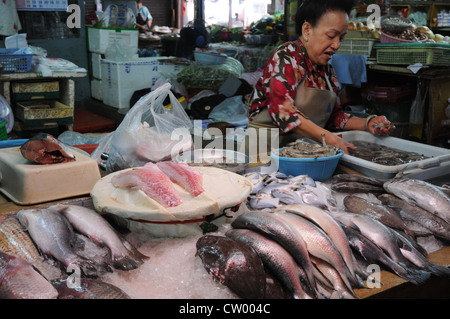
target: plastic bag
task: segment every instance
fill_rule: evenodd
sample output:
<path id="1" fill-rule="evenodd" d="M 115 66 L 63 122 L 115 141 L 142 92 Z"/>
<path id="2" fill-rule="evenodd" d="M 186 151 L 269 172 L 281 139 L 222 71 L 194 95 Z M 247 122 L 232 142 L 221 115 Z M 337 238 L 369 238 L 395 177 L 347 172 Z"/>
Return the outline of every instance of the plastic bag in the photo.
<path id="1" fill-rule="evenodd" d="M 126 5 L 118 5 L 112 4 L 107 7 L 100 18 L 100 21 L 96 25 L 97 27 L 118 28 L 136 28 L 136 18 L 134 14 L 132 9 L 127 7 Z"/>
<path id="2" fill-rule="evenodd" d="M 416 95 L 411 106 L 410 111 L 410 119 L 409 123 L 410 129 L 410 134 L 418 138 L 422 138 L 423 129 L 424 113 L 424 109 L 425 99 L 427 94 L 427 90 L 423 99 L 422 100 L 420 85 L 418 85 Z M 427 89 L 428 91 L 428 86 Z"/>
<path id="3" fill-rule="evenodd" d="M 242 100 L 242 96 L 234 96 L 224 100 L 224 101 L 214 107 L 212 111 L 209 114 L 209 118 L 218 121 L 222 121 L 238 126 L 248 125 L 248 112 L 247 107 Z"/>
<path id="4" fill-rule="evenodd" d="M 1 94 L 0 96 L 0 118 L 6 119 L 6 129 L 7 133 L 11 132 L 14 126 L 14 115 L 12 110 L 9 104 L 6 100 Z"/>
<path id="5" fill-rule="evenodd" d="M 136 103 L 127 113 L 120 125 L 111 135 L 104 138 L 92 156 L 98 160 L 98 153 L 108 153 L 108 158 L 105 167 L 107 172 L 112 172 L 126 168 L 143 166 L 146 162 L 155 162 L 163 160 L 169 160 L 183 151 L 190 150 L 193 145 L 190 131 L 192 124 L 180 103 L 170 90 L 171 85 L 167 83 L 139 99 Z M 170 98 L 170 106 L 164 106 L 163 102 L 168 94 Z"/>

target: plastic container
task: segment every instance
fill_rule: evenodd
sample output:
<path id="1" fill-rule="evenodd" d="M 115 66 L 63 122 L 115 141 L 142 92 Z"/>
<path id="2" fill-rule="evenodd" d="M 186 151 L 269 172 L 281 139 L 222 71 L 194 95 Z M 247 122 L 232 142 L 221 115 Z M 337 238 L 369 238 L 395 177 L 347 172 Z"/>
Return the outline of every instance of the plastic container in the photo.
<path id="1" fill-rule="evenodd" d="M 412 43 L 417 41 L 412 40 L 408 40 L 399 38 L 394 36 L 389 35 L 381 31 L 380 34 L 380 42 L 383 43 Z"/>
<path id="2" fill-rule="evenodd" d="M 374 39 L 365 39 L 349 38 L 345 38 L 342 42 L 340 47 L 338 51 L 339 54 L 352 54 L 366 56 L 370 56 L 372 51 L 372 49 L 376 40 Z"/>
<path id="3" fill-rule="evenodd" d="M 297 176 L 300 175 L 308 175 L 315 180 L 320 181 L 330 178 L 333 174 L 341 157 L 345 154 L 341 149 L 339 153 L 333 156 L 326 157 L 310 158 L 294 158 L 278 156 L 272 152 L 270 154 L 273 160 L 277 161 L 278 167 L 278 171 L 287 175 Z"/>
<path id="4" fill-rule="evenodd" d="M 225 62 L 227 58 L 227 55 L 218 54 L 214 53 L 200 52 L 194 52 L 194 57 L 196 61 L 202 64 L 221 64 Z"/>
<path id="5" fill-rule="evenodd" d="M 8 138 L 6 129 L 6 125 L 7 121 L 5 119 L 1 118 L 0 119 L 0 140 L 6 140 Z"/>
<path id="6" fill-rule="evenodd" d="M 416 42 L 412 43 L 381 43 L 375 45 L 376 50 L 377 64 L 409 65 L 417 63 L 420 63 L 424 65 L 445 66 L 450 66 L 450 45 L 437 43 L 421 43 Z"/>

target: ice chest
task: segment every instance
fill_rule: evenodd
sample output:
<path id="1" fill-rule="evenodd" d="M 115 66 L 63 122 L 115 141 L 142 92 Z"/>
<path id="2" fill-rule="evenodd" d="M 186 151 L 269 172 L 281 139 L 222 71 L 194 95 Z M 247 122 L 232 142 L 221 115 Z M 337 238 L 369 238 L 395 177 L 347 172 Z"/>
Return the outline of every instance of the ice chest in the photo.
<path id="1" fill-rule="evenodd" d="M 438 147 L 406 140 L 394 137 L 377 137 L 368 132 L 362 131 L 350 131 L 337 133 L 337 134 L 349 142 L 358 141 L 363 141 L 383 145 L 388 147 L 410 152 L 414 152 L 425 155 L 430 158 L 410 163 L 392 166 L 383 165 L 371 162 L 351 155 L 345 154 L 340 160 L 340 164 L 353 169 L 367 176 L 378 178 L 394 178 L 399 172 L 406 176 L 414 177 L 422 175 L 431 176 L 443 175 L 450 172 L 450 150 Z"/>
<path id="2" fill-rule="evenodd" d="M 138 29 L 131 29 L 109 28 L 99 28 L 88 26 L 87 28 L 88 46 L 88 50 L 95 53 L 104 54 L 107 48 L 112 44 L 117 41 L 120 46 L 128 47 L 132 47 L 136 48 L 136 53 L 138 48 L 138 36 L 139 32 Z"/>

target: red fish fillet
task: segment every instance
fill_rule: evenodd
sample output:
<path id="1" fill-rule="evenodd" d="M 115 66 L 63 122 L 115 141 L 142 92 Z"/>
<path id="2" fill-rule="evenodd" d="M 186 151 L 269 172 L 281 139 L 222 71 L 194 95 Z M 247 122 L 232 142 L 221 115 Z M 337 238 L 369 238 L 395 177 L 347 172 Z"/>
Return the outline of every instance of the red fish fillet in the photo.
<path id="1" fill-rule="evenodd" d="M 169 161 L 165 161 L 163 162 L 158 162 L 157 165 L 161 170 L 169 176 L 172 182 L 176 183 L 185 189 L 190 193 L 195 196 L 197 196 L 204 192 L 202 175 L 196 170 L 190 167 L 187 163 L 181 162 L 180 163 Z"/>
<path id="2" fill-rule="evenodd" d="M 133 189 L 140 189 L 148 196 L 156 201 L 165 207 L 175 207 L 181 204 L 184 201 L 176 190 L 169 177 L 159 169 L 157 165 L 153 163 L 147 163 L 142 167 L 124 172 L 113 177 L 111 181 L 115 187 L 129 187 Z"/>

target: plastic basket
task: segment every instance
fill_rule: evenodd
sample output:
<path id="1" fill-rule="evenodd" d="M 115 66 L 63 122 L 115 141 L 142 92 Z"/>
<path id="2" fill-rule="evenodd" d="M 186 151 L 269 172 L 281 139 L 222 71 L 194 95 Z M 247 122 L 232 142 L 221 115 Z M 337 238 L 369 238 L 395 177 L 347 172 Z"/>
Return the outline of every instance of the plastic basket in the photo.
<path id="1" fill-rule="evenodd" d="M 384 64 L 409 65 L 419 63 L 424 65 L 445 66 L 450 66 L 450 45 L 445 44 L 425 43 L 416 43 L 379 44 L 375 45 L 376 50 L 377 64 Z"/>
<path id="2" fill-rule="evenodd" d="M 380 34 L 380 42 L 383 43 L 416 43 L 416 41 L 403 39 L 389 35 L 381 31 Z"/>
<path id="3" fill-rule="evenodd" d="M 8 49 L 0 48 L 0 64 L 4 66 L 3 73 L 20 73 L 29 72 L 31 68 L 32 54 L 13 54 L 18 49 Z"/>
<path id="4" fill-rule="evenodd" d="M 300 175 L 308 175 L 315 180 L 321 181 L 330 178 L 333 174 L 341 157 L 345 154 L 341 149 L 338 154 L 333 156 L 313 158 L 294 158 L 278 156 L 271 151 L 270 155 L 274 160 L 278 162 L 278 171 L 287 175 L 297 176 Z"/>
<path id="5" fill-rule="evenodd" d="M 412 86 L 408 84 L 401 84 L 397 86 L 369 86 L 367 89 L 367 98 L 369 101 L 384 102 L 396 102 L 407 99 L 411 99 L 414 96 L 415 92 L 412 88 Z"/>
<path id="6" fill-rule="evenodd" d="M 357 55 L 370 56 L 375 42 L 376 40 L 375 39 L 353 38 L 344 38 L 338 51 L 339 54 L 353 54 Z"/>

